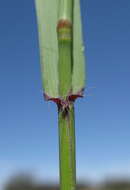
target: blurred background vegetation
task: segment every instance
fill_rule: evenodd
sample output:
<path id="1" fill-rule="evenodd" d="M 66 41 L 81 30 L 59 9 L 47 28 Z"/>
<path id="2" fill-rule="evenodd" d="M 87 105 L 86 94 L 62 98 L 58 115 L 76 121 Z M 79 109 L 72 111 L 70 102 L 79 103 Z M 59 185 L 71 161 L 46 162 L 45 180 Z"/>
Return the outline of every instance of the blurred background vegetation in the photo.
<path id="1" fill-rule="evenodd" d="M 7 182 L 4 187 L 4 190 L 59 190 L 59 186 L 56 184 L 42 184 L 38 182 L 37 181 L 34 176 L 22 174 L 18 174 L 10 178 Z M 79 183 L 77 186 L 77 190 L 130 190 L 130 180 L 128 179 L 118 179 L 114 180 L 114 179 L 109 180 L 111 179 L 107 180 L 102 183 L 95 185 L 91 183 Z"/>

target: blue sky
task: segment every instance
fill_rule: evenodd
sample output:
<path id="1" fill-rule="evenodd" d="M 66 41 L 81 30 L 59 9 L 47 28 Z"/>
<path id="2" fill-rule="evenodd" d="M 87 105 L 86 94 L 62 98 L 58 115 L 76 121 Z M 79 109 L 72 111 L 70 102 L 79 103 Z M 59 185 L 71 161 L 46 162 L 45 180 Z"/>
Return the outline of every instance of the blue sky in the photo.
<path id="1" fill-rule="evenodd" d="M 78 179 L 84 179 L 101 180 L 108 176 L 115 175 L 121 175 L 130 176 L 130 76 L 130 4 L 130 0 L 114 0 L 105 1 L 103 0 L 82 0 L 81 4 L 84 38 L 86 50 L 87 64 L 87 84 L 85 98 L 76 102 L 76 129 L 77 151 L 77 175 Z M 57 117 L 57 110 L 55 105 L 44 101 L 42 95 L 42 87 L 41 83 L 38 44 L 36 22 L 34 4 L 33 0 L 24 0 L 20 1 L 14 0 L 8 1 L 0 0 L 0 21 L 1 25 L 0 30 L 0 84 L 1 88 L 0 95 L 0 112 L 1 116 L 0 121 L 0 184 L 11 175 L 16 172 L 21 171 L 28 171 L 32 172 L 46 183 L 46 180 L 58 180 L 58 140 Z"/>

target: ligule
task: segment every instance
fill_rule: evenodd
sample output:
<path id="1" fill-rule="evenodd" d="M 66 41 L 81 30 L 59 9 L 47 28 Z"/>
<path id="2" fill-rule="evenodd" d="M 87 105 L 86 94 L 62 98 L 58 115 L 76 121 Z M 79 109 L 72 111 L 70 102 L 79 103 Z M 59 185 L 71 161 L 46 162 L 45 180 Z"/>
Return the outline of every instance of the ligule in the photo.
<path id="1" fill-rule="evenodd" d="M 65 41 L 72 42 L 72 25 L 70 21 L 68 20 L 60 20 L 58 23 L 57 28 L 58 36 L 58 40 L 61 41 Z"/>

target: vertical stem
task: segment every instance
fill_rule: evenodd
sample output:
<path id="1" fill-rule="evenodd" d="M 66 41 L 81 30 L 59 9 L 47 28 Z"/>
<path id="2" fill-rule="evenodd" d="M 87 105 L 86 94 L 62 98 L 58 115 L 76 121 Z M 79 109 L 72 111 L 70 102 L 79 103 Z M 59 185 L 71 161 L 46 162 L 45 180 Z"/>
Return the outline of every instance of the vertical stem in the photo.
<path id="1" fill-rule="evenodd" d="M 58 66 L 59 76 L 59 94 L 62 99 L 66 99 L 66 98 L 69 94 L 71 92 L 72 86 L 72 75 L 73 57 L 73 0 L 62 0 L 60 1 L 59 12 L 59 18 L 57 26 L 58 45 L 59 51 L 59 62 Z"/>
<path id="2" fill-rule="evenodd" d="M 61 98 L 65 99 L 69 94 L 71 90 L 72 86 L 72 64 L 73 60 L 72 49 L 72 25 L 70 21 L 68 20 L 59 20 L 57 28 L 58 36 L 59 55 L 58 72 L 59 70 L 59 93 Z"/>
<path id="3" fill-rule="evenodd" d="M 64 19 L 65 20 L 66 19 L 70 21 L 71 22 L 73 18 L 73 1 L 75 0 L 60 0 L 59 5 L 59 19 Z"/>
<path id="4" fill-rule="evenodd" d="M 75 149 L 75 135 L 74 116 L 74 108 L 73 104 L 71 104 L 67 113 L 67 115 L 65 114 L 63 110 L 59 109 L 59 148 L 60 166 L 60 186 L 61 190 L 75 190 L 76 188 L 76 168 Z"/>
<path id="5" fill-rule="evenodd" d="M 74 115 L 74 107 L 73 103 L 69 101 L 68 96 L 70 95 L 72 88 L 72 78 L 73 56 L 73 0 L 60 0 L 59 13 L 59 19 L 57 27 L 58 44 L 59 52 L 59 61 L 58 65 L 59 77 L 59 94 L 61 102 L 59 106 L 59 146 L 60 168 L 60 186 L 61 190 L 75 190 L 76 186 L 76 170 L 75 149 L 75 136 Z"/>

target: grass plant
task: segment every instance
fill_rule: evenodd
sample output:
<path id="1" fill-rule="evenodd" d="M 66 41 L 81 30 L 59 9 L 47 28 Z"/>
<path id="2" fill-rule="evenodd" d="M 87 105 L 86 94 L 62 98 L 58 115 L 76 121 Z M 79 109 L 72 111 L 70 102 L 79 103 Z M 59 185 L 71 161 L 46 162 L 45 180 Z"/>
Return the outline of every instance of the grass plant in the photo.
<path id="1" fill-rule="evenodd" d="M 82 36 L 82 29 L 80 11 L 80 0 L 35 0 L 38 27 L 40 52 L 41 68 L 42 77 L 44 92 L 44 96 L 46 100 L 56 102 L 58 109 L 58 114 L 59 136 L 59 162 L 60 168 L 60 186 L 61 190 L 76 190 L 76 170 L 75 147 L 75 125 L 74 104 L 75 100 L 79 97 L 83 96 L 84 85 L 85 81 L 84 56 Z"/>

